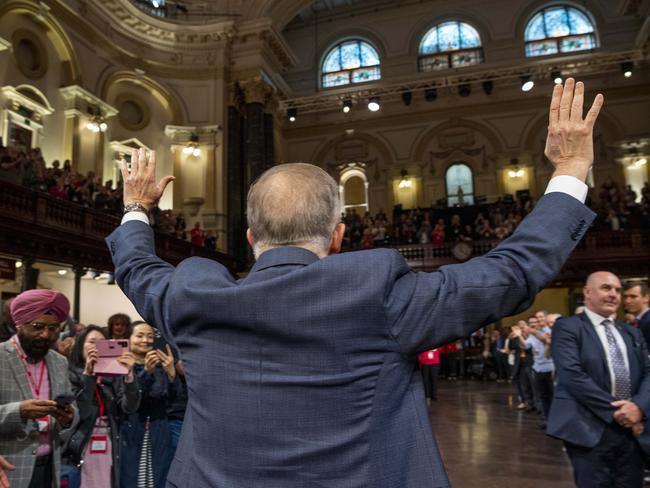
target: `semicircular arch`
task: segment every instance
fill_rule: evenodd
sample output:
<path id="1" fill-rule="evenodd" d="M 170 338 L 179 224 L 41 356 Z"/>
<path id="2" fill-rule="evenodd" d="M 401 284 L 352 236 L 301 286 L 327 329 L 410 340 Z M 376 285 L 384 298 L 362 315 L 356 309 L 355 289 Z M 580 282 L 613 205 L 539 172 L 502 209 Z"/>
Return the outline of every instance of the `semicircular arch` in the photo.
<path id="1" fill-rule="evenodd" d="M 389 148 L 384 142 L 372 135 L 365 133 L 356 133 L 351 137 L 345 134 L 327 140 L 320 145 L 315 151 L 312 160 L 313 163 L 323 167 L 327 166 L 324 159 L 329 152 L 340 143 L 349 141 L 360 140 L 365 142 L 374 147 L 381 159 L 380 166 L 385 167 L 390 167 L 393 163 L 394 159 Z"/>
<path id="2" fill-rule="evenodd" d="M 433 127 L 420 136 L 414 152 L 414 160 L 422 162 L 425 158 L 425 152 L 430 145 L 433 138 L 438 134 L 448 129 L 457 128 L 468 128 L 484 136 L 490 145 L 492 152 L 499 153 L 503 151 L 504 143 L 495 132 L 483 124 L 474 121 L 462 119 L 451 119 L 443 122 Z"/>
<path id="3" fill-rule="evenodd" d="M 82 73 L 79 61 L 72 43 L 65 30 L 57 20 L 52 15 L 43 15 L 39 3 L 22 0 L 9 0 L 0 6 L 0 18 L 10 13 L 15 13 L 29 16 L 36 22 L 46 28 L 46 34 L 62 62 L 65 75 L 65 84 L 82 84 Z"/>
<path id="4" fill-rule="evenodd" d="M 109 74 L 101 84 L 100 95 L 102 99 L 106 99 L 110 88 L 120 83 L 131 83 L 144 88 L 166 109 L 172 114 L 172 124 L 177 125 L 182 125 L 183 120 L 186 120 L 183 107 L 177 96 L 172 91 L 155 80 L 143 75 L 139 75 L 131 71 L 116 71 Z"/>

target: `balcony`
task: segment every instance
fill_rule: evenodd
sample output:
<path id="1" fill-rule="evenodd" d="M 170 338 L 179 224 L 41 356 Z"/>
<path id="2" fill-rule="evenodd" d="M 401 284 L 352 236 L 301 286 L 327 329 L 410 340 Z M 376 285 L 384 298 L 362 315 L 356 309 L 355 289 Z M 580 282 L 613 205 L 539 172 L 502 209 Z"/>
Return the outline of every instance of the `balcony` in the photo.
<path id="1" fill-rule="evenodd" d="M 104 240 L 120 223 L 120 218 L 70 202 L 55 199 L 49 195 L 0 181 L 0 253 L 4 253 L 54 263 L 85 267 L 106 271 L 113 270 L 112 261 Z M 198 256 L 216 260 L 228 268 L 233 273 L 237 270 L 234 258 L 225 254 L 194 246 L 190 243 L 167 234 L 156 232 L 156 253 L 164 260 L 174 265 L 191 256 Z"/>
<path id="2" fill-rule="evenodd" d="M 650 274 L 650 232 L 642 230 L 631 230 L 627 231 L 589 231 L 576 248 L 563 268 L 560 274 L 551 285 L 556 286 L 578 285 L 583 283 L 589 273 L 599 270 L 609 270 L 623 277 L 630 276 L 646 276 Z M 456 243 L 446 243 L 438 246 L 430 245 L 410 245 L 394 246 L 407 261 L 410 267 L 417 271 L 433 271 L 442 266 L 460 262 L 454 257 L 453 248 Z M 469 258 L 483 255 L 498 245 L 500 241 L 494 240 L 478 240 L 467 243 L 471 249 Z"/>

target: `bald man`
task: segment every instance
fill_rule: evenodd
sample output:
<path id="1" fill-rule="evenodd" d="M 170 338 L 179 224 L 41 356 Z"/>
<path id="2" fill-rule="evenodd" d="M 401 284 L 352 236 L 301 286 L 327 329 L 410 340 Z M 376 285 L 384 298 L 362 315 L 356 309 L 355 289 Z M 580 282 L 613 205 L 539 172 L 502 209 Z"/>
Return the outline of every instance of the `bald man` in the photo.
<path id="1" fill-rule="evenodd" d="M 211 260 L 190 257 L 175 268 L 157 258 L 146 212 L 158 202 L 171 176 L 155 182 L 155 155 L 133 154 L 130 173 L 122 162 L 126 214 L 121 225 L 107 240 L 115 266 L 116 280 L 140 313 L 180 349 L 186 373 L 189 402 L 180 442 L 168 479 L 168 487 L 217 488 L 268 488 L 325 487 L 366 488 L 445 487 L 449 484 L 428 418 L 421 376 L 416 369 L 417 353 L 452 342 L 493 321 L 529 307 L 539 289 L 555 276 L 595 216 L 583 203 L 587 188 L 584 181 L 593 162 L 592 127 L 603 101 L 600 94 L 583 120 L 584 85 L 568 78 L 564 87 L 557 85 L 552 96 L 546 153 L 556 170 L 545 195 L 509 239 L 485 256 L 431 273 L 413 273 L 396 249 L 381 249 L 339 254 L 345 227 L 340 221 L 340 201 L 337 182 L 321 168 L 306 164 L 283 164 L 266 171 L 250 189 L 247 203 L 248 240 L 258 261 L 243 280 L 235 281 L 224 267 Z"/>
<path id="2" fill-rule="evenodd" d="M 567 452 L 573 465 L 575 481 L 579 488 L 598 487 L 640 488 L 643 483 L 644 450 L 650 454 L 647 427 L 644 423 L 650 411 L 650 361 L 644 339 L 640 331 L 615 319 L 621 300 L 621 281 L 612 273 L 601 271 L 589 275 L 583 290 L 585 305 L 584 313 L 568 318 L 558 319 L 553 330 L 552 351 L 557 374 L 557 384 L 548 420 L 547 433 L 564 441 Z"/>

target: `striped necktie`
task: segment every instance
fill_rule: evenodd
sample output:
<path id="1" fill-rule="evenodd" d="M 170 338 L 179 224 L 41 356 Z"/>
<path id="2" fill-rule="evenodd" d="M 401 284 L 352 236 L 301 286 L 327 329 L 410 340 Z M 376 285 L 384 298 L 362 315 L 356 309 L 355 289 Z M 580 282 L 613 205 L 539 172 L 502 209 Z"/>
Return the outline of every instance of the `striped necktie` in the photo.
<path id="1" fill-rule="evenodd" d="M 627 400 L 631 398 L 632 394 L 631 388 L 630 375 L 625 363 L 622 351 L 621 351 L 612 331 L 613 324 L 611 320 L 605 320 L 601 323 L 605 327 L 605 332 L 608 345 L 608 351 L 612 369 L 614 373 L 615 387 L 615 397 L 619 400 Z"/>

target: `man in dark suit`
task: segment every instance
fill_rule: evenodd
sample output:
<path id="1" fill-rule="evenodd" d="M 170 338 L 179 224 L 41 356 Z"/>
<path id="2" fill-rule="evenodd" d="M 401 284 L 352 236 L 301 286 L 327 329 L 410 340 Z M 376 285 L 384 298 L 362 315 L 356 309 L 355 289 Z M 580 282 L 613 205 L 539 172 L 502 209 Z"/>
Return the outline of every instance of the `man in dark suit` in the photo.
<path id="1" fill-rule="evenodd" d="M 633 325 L 641 330 L 646 342 L 646 346 L 650 347 L 650 290 L 646 282 L 636 281 L 625 282 L 623 289 L 623 294 L 624 308 L 627 313 L 632 313 L 635 317 L 635 321 Z"/>
<path id="2" fill-rule="evenodd" d="M 396 250 L 382 249 L 338 254 L 344 234 L 337 183 L 322 169 L 308 164 L 284 164 L 271 168 L 251 187 L 247 200 L 248 238 L 257 260 L 247 277 L 236 282 L 218 262 L 192 257 L 175 268 L 157 258 L 146 212 L 157 203 L 172 176 L 155 181 L 155 154 L 134 153 L 130 172 L 122 161 L 126 213 L 121 226 L 106 239 L 115 263 L 116 280 L 144 318 L 158 327 L 181 352 L 186 373 L 189 401 L 179 447 L 168 478 L 168 487 L 286 488 L 301 487 L 373 488 L 448 487 L 449 483 L 429 424 L 420 375 L 416 368 L 417 353 L 446 344 L 502 317 L 527 308 L 540 288 L 556 274 L 595 216 L 583 203 L 587 188 L 584 182 L 593 161 L 592 128 L 604 98 L 600 94 L 583 120 L 584 85 L 568 78 L 564 87 L 556 86 L 552 97 L 546 153 L 556 170 L 545 195 L 512 236 L 487 255 L 431 273 L 413 273 Z"/>
<path id="3" fill-rule="evenodd" d="M 552 350 L 558 381 L 548 421 L 547 434 L 563 440 L 573 466 L 576 483 L 579 488 L 596 487 L 613 487 L 640 488 L 643 483 L 644 454 L 641 442 L 645 437 L 643 420 L 650 411 L 650 362 L 645 342 L 639 330 L 614 320 L 621 298 L 621 283 L 617 276 L 608 272 L 596 272 L 589 276 L 584 288 L 585 312 L 579 315 L 558 320 L 553 331 Z"/>

